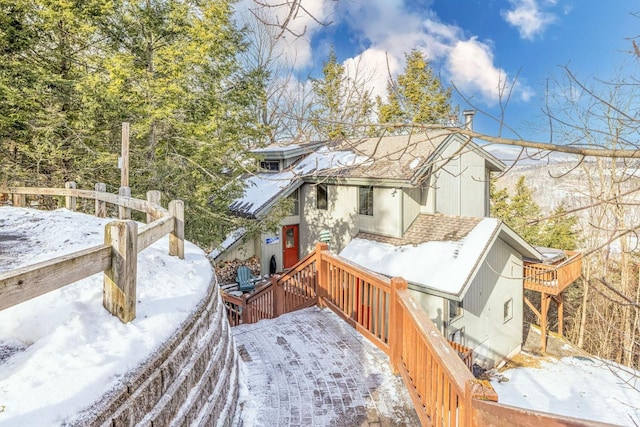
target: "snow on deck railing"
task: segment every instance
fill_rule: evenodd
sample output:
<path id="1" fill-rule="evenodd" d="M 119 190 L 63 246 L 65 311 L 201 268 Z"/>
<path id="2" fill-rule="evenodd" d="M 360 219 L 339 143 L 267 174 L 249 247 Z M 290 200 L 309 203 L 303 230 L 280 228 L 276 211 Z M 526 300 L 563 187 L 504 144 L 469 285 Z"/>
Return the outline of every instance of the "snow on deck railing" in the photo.
<path id="1" fill-rule="evenodd" d="M 170 201 L 168 210 L 160 206 L 160 192 L 155 190 L 147 192 L 147 200 L 132 198 L 128 187 L 121 187 L 118 195 L 107 193 L 105 184 L 97 183 L 94 190 L 78 190 L 74 182 L 67 182 L 64 188 L 34 188 L 18 186 L 0 188 L 0 194 L 8 194 L 14 208 L 27 206 L 27 195 L 50 196 L 65 196 L 65 208 L 76 211 L 78 198 L 95 200 L 95 216 L 106 218 L 106 203 L 118 206 L 119 220 L 105 224 L 105 243 L 39 263 L 0 273 L 0 311 L 57 289 L 100 272 L 104 272 L 104 292 L 103 303 L 106 309 L 125 323 L 134 319 L 136 311 L 136 274 L 137 254 L 164 236 L 169 234 L 169 254 L 184 259 L 184 203 L 180 200 Z M 147 214 L 147 225 L 139 230 L 137 222 L 131 220 L 131 209 Z"/>

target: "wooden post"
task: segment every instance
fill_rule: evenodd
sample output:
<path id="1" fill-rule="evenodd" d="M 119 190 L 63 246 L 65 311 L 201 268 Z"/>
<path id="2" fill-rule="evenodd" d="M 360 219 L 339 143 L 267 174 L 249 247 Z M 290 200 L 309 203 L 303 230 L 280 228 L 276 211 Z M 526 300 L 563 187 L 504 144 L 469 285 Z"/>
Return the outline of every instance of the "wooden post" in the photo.
<path id="1" fill-rule="evenodd" d="M 174 231 L 169 234 L 169 254 L 172 256 L 177 256 L 181 259 L 184 259 L 184 202 L 181 200 L 174 200 L 169 203 L 169 213 L 175 218 L 174 227 Z"/>
<path id="2" fill-rule="evenodd" d="M 161 192 L 157 190 L 151 190 L 147 192 L 147 199 L 148 203 L 152 204 L 156 204 L 159 205 L 161 201 Z M 146 220 L 147 224 L 148 224 L 154 221 L 154 219 L 152 215 L 150 215 L 147 211 Z"/>
<path id="3" fill-rule="evenodd" d="M 498 396 L 489 381 L 482 381 L 473 379 L 475 380 L 468 380 L 465 385 L 464 405 L 461 405 L 462 414 L 460 416 L 461 421 L 460 425 L 465 426 L 474 426 L 473 401 L 475 399 L 493 402 L 498 402 Z"/>
<path id="4" fill-rule="evenodd" d="M 556 296 L 557 309 L 558 315 L 558 334 L 562 336 L 563 334 L 563 294 L 562 292 Z"/>
<path id="5" fill-rule="evenodd" d="M 21 194 L 13 193 L 12 196 L 12 203 L 14 207 L 25 207 L 26 205 L 26 196 L 25 194 Z M 22 182 L 15 182 L 14 185 L 16 187 L 23 187 L 24 183 Z"/>
<path id="6" fill-rule="evenodd" d="M 131 218 L 131 209 L 123 206 L 119 206 L 118 209 L 118 218 L 122 220 L 130 220 Z M 119 194 L 120 196 L 131 197 L 131 191 L 130 187 L 120 187 L 119 190 Z"/>
<path id="7" fill-rule="evenodd" d="M 121 171 L 121 187 L 129 187 L 129 122 L 122 122 L 122 135 L 121 158 L 121 163 L 120 167 Z"/>
<path id="8" fill-rule="evenodd" d="M 278 279 L 281 277 L 278 275 L 274 275 L 270 278 L 274 291 L 274 301 L 273 299 L 274 307 L 274 318 L 284 314 L 285 310 L 285 300 L 284 302 L 285 295 L 284 288 L 284 284 L 278 286 Z"/>
<path id="9" fill-rule="evenodd" d="M 100 200 L 99 201 L 97 197 L 95 200 L 95 216 L 101 218 L 105 218 L 106 216 L 106 202 Z M 95 186 L 95 191 L 98 192 L 106 192 L 106 184 L 104 183 L 96 183 Z"/>
<path id="10" fill-rule="evenodd" d="M 324 299 L 328 297 L 328 278 L 327 263 L 322 261 L 322 251 L 328 251 L 328 243 L 316 243 L 316 261 L 317 283 L 317 293 L 316 297 L 317 299 L 316 304 L 320 306 L 320 307 L 324 307 Z"/>
<path id="11" fill-rule="evenodd" d="M 247 302 L 248 297 L 249 299 L 249 294 L 243 294 L 242 299 L 243 300 L 241 308 L 242 309 L 241 316 L 240 315 L 242 324 L 249 324 L 250 322 L 249 309 Z"/>
<path id="12" fill-rule="evenodd" d="M 75 196 L 71 196 L 67 195 L 66 197 L 65 195 L 65 206 L 68 210 L 75 211 L 76 211 L 77 207 L 77 199 Z M 67 189 L 71 190 L 76 189 L 76 183 L 72 181 L 68 181 L 70 182 L 65 182 L 65 189 Z"/>
<path id="13" fill-rule="evenodd" d="M 541 316 L 540 320 L 541 336 L 541 350 L 543 353 L 546 352 L 547 340 L 547 320 L 549 304 L 549 297 L 546 293 L 541 293 Z"/>
<path id="14" fill-rule="evenodd" d="M 396 375 L 399 371 L 399 365 L 402 357 L 403 335 L 403 311 L 399 300 L 398 291 L 408 289 L 408 284 L 403 278 L 393 277 L 391 281 L 390 310 L 389 319 L 389 339 L 390 355 L 392 370 Z"/>
<path id="15" fill-rule="evenodd" d="M 103 305 L 108 311 L 119 318 L 123 323 L 127 323 L 134 319 L 136 314 L 136 286 L 137 264 L 137 223 L 133 221 L 114 221 L 105 225 L 105 243 L 112 246 L 111 266 L 104 272 Z"/>

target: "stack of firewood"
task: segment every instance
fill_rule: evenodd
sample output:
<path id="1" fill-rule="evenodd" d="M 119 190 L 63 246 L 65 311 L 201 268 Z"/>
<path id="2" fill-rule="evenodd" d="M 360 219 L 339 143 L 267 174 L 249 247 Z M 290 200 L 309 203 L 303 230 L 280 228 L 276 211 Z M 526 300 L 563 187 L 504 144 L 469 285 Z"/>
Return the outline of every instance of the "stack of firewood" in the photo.
<path id="1" fill-rule="evenodd" d="M 247 260 L 243 261 L 237 259 L 232 261 L 225 261 L 216 263 L 215 267 L 215 271 L 219 284 L 228 284 L 236 282 L 236 274 L 238 267 L 245 265 L 251 269 L 253 276 L 260 277 L 260 263 L 258 257 L 254 256 Z"/>

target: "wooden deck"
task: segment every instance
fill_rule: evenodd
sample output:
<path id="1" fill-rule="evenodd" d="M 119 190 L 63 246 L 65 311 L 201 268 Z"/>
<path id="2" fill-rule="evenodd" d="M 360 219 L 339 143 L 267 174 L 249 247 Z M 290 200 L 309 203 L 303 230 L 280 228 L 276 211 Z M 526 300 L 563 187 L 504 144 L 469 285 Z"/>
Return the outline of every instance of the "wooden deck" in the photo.
<path id="1" fill-rule="evenodd" d="M 555 265 L 551 264 L 532 263 L 524 262 L 524 288 L 550 295 L 558 295 L 581 276 L 582 264 L 582 253 L 571 251 L 566 251 L 567 259 Z"/>
<path id="2" fill-rule="evenodd" d="M 546 351 L 548 322 L 548 314 L 551 302 L 554 300 L 557 306 L 558 324 L 557 332 L 561 335 L 563 334 L 563 308 L 564 302 L 563 291 L 581 276 L 582 262 L 582 253 L 573 251 L 565 251 L 567 258 L 564 260 L 555 264 L 528 263 L 524 262 L 524 288 L 531 291 L 540 292 L 540 307 L 538 308 L 524 295 L 524 302 L 532 311 L 537 316 L 539 325 L 541 329 L 541 348 L 543 352 Z"/>
<path id="3" fill-rule="evenodd" d="M 502 425 L 507 421 L 515 425 L 596 425 L 585 420 L 570 419 L 556 415 L 506 406 L 498 403 L 498 396 L 488 382 L 475 379 L 469 369 L 472 364 L 472 351 L 447 341 L 426 314 L 416 303 L 407 291 L 407 282 L 401 278 L 390 279 L 367 270 L 329 252 L 326 244 L 318 244 L 315 250 L 284 275 L 272 278 L 271 284 L 251 294 L 236 297 L 223 293 L 222 297 L 226 304 L 231 325 L 248 324 L 314 305 L 329 308 L 390 357 L 391 367 L 403 379 L 423 426 L 465 426 Z M 579 275 L 580 255 L 575 256 L 555 268 L 555 280 L 563 286 L 556 286 L 558 294 L 569 284 L 568 278 Z"/>

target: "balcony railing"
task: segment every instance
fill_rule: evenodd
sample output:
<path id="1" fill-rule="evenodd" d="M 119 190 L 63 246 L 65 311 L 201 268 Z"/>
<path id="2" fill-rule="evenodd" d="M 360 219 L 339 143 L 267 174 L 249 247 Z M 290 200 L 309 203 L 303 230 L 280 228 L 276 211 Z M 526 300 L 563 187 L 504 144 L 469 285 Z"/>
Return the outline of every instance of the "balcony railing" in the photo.
<path id="1" fill-rule="evenodd" d="M 473 363 L 470 349 L 447 341 L 409 293 L 406 280 L 399 278 L 390 279 L 367 270 L 329 252 L 326 244 L 317 244 L 316 250 L 303 259 L 287 274 L 274 278 L 270 284 L 252 295 L 241 298 L 222 293 L 232 326 L 276 317 L 287 312 L 317 304 L 331 309 L 389 355 L 393 370 L 401 375 L 423 426 L 455 426 L 514 425 L 596 425 L 587 421 L 502 405 L 498 401 L 498 397 L 488 381 L 476 380 L 469 369 Z"/>
<path id="2" fill-rule="evenodd" d="M 558 295 L 572 283 L 580 277 L 582 266 L 582 254 L 578 252 L 566 251 L 567 259 L 555 265 L 551 264 L 532 263 L 524 262 L 524 288 L 552 295 Z"/>

